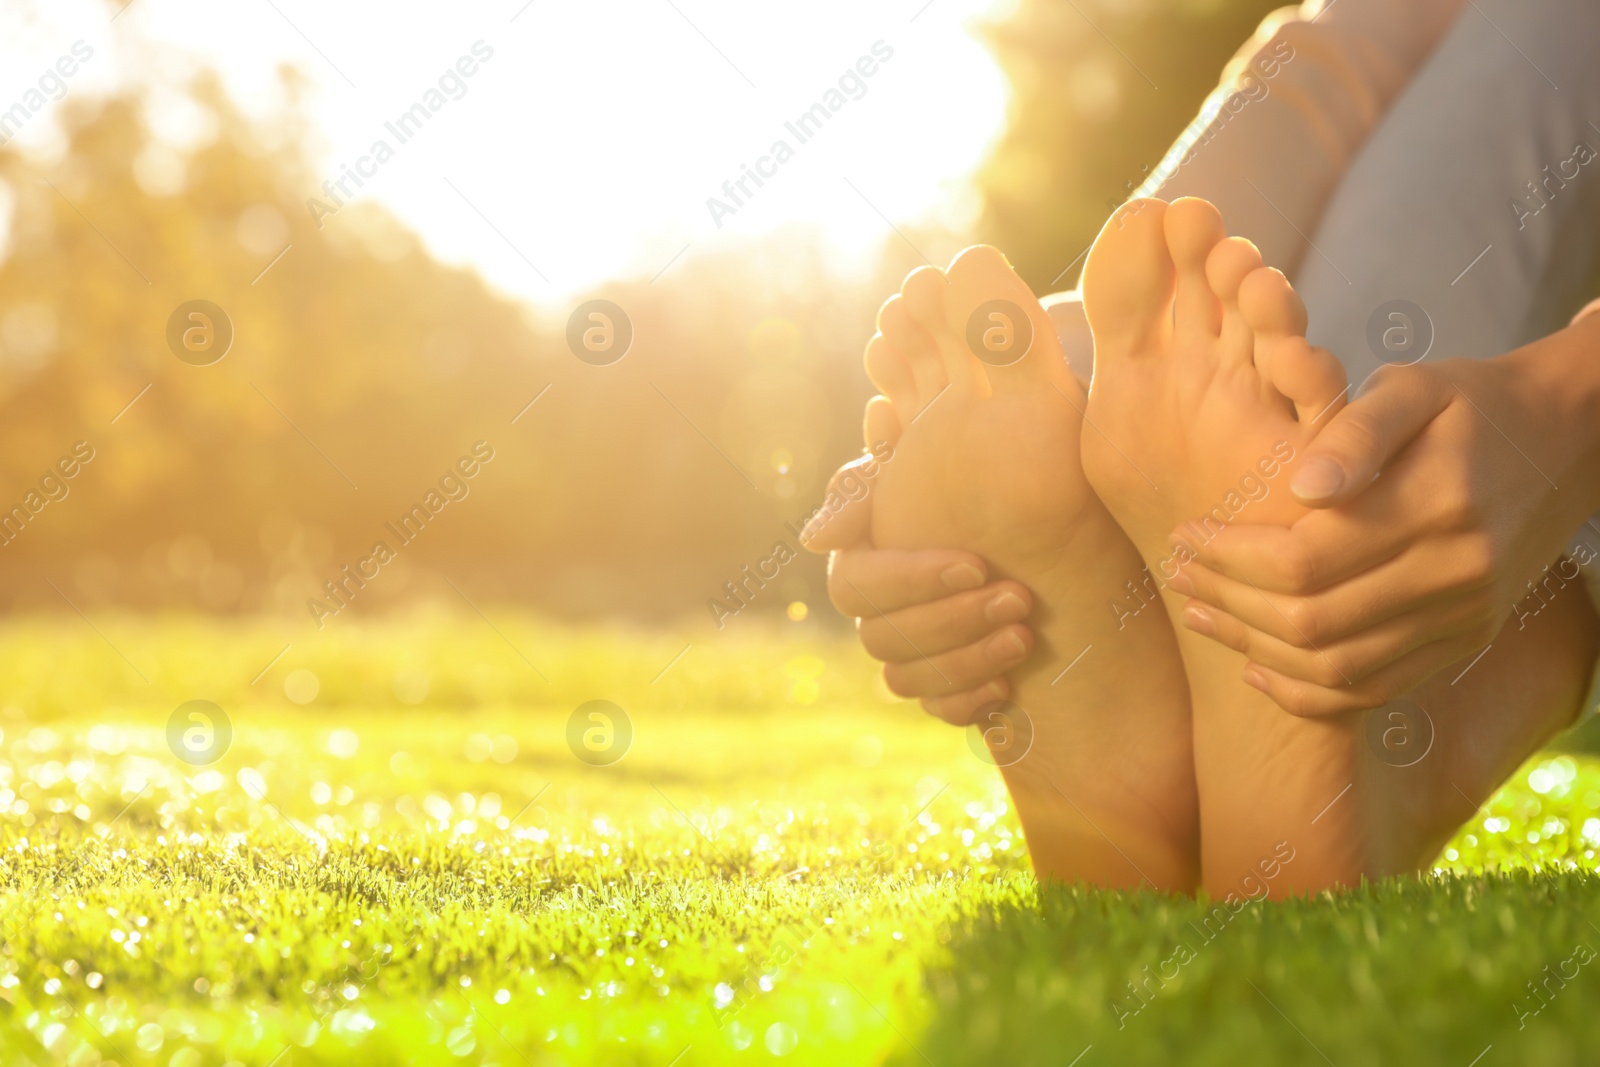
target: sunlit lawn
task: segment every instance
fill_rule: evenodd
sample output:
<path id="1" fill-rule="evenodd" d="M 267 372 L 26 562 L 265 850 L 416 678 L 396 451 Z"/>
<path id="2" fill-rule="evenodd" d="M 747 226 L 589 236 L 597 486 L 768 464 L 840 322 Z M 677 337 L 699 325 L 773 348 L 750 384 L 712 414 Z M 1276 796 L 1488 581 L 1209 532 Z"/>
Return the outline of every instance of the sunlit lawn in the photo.
<path id="1" fill-rule="evenodd" d="M 745 625 L 712 642 L 661 634 L 560 630 L 511 616 L 423 616 L 382 624 L 344 620 L 316 637 L 275 624 L 97 618 L 104 639 L 78 619 L 14 620 L 0 634 L 0 1063 L 372 1063 L 699 1064 L 716 1062 L 1057 1064 L 1184 1063 L 1471 1063 L 1569 1063 L 1585 1063 L 1600 1040 L 1595 967 L 1577 949 L 1599 950 L 1600 760 L 1552 755 L 1533 762 L 1453 844 L 1452 874 L 1304 902 L 1255 906 L 1207 927 L 1208 906 L 1164 897 L 1037 889 L 996 772 L 973 756 L 965 737 L 885 698 L 861 654 L 815 625 Z M 211 766 L 188 766 L 168 751 L 168 715 L 193 698 L 215 700 L 233 721 L 233 747 Z M 588 766 L 568 748 L 568 715 L 589 699 L 614 700 L 632 718 L 632 747 L 615 765 Z M 1145 966 L 1174 978 L 1147 984 Z"/>

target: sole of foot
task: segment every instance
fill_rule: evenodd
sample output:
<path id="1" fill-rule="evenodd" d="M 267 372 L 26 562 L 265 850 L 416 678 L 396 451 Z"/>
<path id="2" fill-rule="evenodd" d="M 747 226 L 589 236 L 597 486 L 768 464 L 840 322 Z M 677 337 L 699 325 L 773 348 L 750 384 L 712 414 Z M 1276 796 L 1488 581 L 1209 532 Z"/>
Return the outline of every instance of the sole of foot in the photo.
<path id="1" fill-rule="evenodd" d="M 1253 244 L 1226 236 L 1221 218 L 1208 202 L 1185 198 L 1171 204 L 1146 199 L 1123 206 L 1101 232 L 1084 267 L 1084 303 L 1097 348 L 1087 416 L 1100 432 L 1084 437 L 1084 465 L 1090 481 L 1158 575 L 1169 577 L 1185 557 L 1168 542 L 1180 525 L 1196 541 L 1229 522 L 1290 524 L 1304 512 L 1287 490 L 1298 456 L 1345 399 L 1347 380 L 1336 358 L 1304 342 L 1305 309 L 1282 274 L 1264 266 Z M 1371 827 L 1377 797 L 1360 717 L 1313 721 L 1290 716 L 1242 680 L 1244 656 L 1180 626 L 1177 615 L 1185 598 L 1164 589 L 1191 689 L 1197 783 L 1200 797 L 1203 883 L 1213 895 L 1246 893 L 1263 883 L 1274 896 L 1317 890 L 1383 872 L 1387 859 L 1377 853 Z"/>
<path id="2" fill-rule="evenodd" d="M 887 395 L 868 404 L 866 436 L 894 447 L 874 489 L 873 538 L 878 547 L 971 549 L 988 559 L 997 575 L 1023 581 L 1035 592 L 1037 647 L 1030 662 L 1013 673 L 1013 699 L 979 720 L 992 757 L 1002 767 L 1040 877 L 1126 887 L 1147 883 L 1165 890 L 1192 890 L 1197 872 L 1195 788 L 1184 678 L 1170 626 L 1153 611 L 1130 626 L 1108 607 L 1143 570 L 1137 553 L 1083 476 L 1080 451 L 1084 391 L 1067 367 L 1047 313 L 996 249 L 978 246 L 960 254 L 945 273 L 928 267 L 915 272 L 883 307 L 867 355 L 868 372 Z"/>

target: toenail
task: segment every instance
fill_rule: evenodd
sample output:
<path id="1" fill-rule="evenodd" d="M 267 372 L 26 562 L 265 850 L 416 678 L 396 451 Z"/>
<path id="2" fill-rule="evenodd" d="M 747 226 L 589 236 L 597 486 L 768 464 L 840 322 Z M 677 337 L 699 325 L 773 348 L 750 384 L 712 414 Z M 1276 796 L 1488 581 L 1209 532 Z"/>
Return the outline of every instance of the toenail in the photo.
<path id="1" fill-rule="evenodd" d="M 992 638 L 988 645 L 988 653 L 991 660 L 998 662 L 1013 660 L 1025 655 L 1027 648 L 1019 635 L 1013 631 L 1007 631 Z"/>
<path id="2" fill-rule="evenodd" d="M 985 608 L 985 616 L 990 622 L 1007 623 L 1019 620 L 1027 614 L 1027 605 L 1015 592 L 1004 591 L 992 599 Z"/>
<path id="3" fill-rule="evenodd" d="M 1205 636 L 1213 636 L 1215 632 L 1215 623 L 1209 612 L 1196 605 L 1189 605 L 1183 610 L 1182 619 L 1185 626 L 1192 631 Z"/>
<path id="4" fill-rule="evenodd" d="M 1344 474 L 1339 465 L 1332 460 L 1317 458 L 1308 460 L 1291 480 L 1291 490 L 1300 499 L 1310 501 L 1320 500 L 1334 495 L 1343 486 Z"/>
<path id="5" fill-rule="evenodd" d="M 941 578 L 947 588 L 956 591 L 961 591 L 975 588 L 983 584 L 984 574 L 978 567 L 967 563 L 951 565 L 941 573 Z"/>

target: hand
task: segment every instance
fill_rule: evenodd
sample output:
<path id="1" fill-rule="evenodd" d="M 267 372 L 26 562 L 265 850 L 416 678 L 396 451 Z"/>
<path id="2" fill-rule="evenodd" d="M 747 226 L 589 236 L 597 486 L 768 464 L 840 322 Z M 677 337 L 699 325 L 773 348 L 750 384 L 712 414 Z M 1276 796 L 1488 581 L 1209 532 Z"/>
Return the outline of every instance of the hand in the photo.
<path id="1" fill-rule="evenodd" d="M 868 653 L 884 664 L 884 681 L 897 696 L 920 699 L 925 711 L 953 725 L 968 725 L 982 706 L 1008 696 L 1011 688 L 1003 673 L 1023 662 L 1033 649 L 1033 633 L 1020 622 L 1032 609 L 1032 596 L 1023 584 L 1008 580 L 986 583 L 987 567 L 979 556 L 960 550 L 881 550 L 870 547 L 870 481 L 858 475 L 868 456 L 842 467 L 830 481 L 829 498 L 844 501 L 837 511 L 823 513 L 806 526 L 802 541 L 812 552 L 830 551 L 829 594 L 838 611 L 857 619 L 857 631 Z M 856 491 L 844 493 L 846 483 Z"/>
<path id="2" fill-rule="evenodd" d="M 1249 656 L 1244 678 L 1292 714 L 1315 716 L 1374 707 L 1409 691 L 1444 668 L 1476 655 L 1507 625 L 1525 625 L 1544 603 L 1532 593 L 1536 580 L 1545 599 L 1574 583 L 1576 564 L 1560 556 L 1569 539 L 1600 502 L 1596 373 L 1576 360 L 1592 360 L 1597 331 L 1575 327 L 1497 359 L 1382 368 L 1309 446 L 1290 488 L 1313 511 L 1288 528 L 1234 524 L 1222 530 L 1170 584 L 1189 596 L 1182 623 Z"/>

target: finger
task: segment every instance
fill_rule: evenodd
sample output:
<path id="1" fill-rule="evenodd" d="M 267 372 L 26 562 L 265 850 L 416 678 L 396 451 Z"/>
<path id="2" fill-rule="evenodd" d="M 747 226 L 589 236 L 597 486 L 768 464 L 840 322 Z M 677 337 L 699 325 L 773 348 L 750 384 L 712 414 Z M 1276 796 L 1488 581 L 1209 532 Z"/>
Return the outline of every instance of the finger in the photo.
<path id="1" fill-rule="evenodd" d="M 1445 667 L 1462 659 L 1471 652 L 1470 642 L 1456 639 L 1432 643 L 1420 648 L 1356 685 L 1330 688 L 1288 677 L 1254 662 L 1247 663 L 1242 677 L 1245 682 L 1265 693 L 1284 710 L 1298 717 L 1321 718 L 1379 707 L 1411 691 Z"/>
<path id="2" fill-rule="evenodd" d="M 846 615 L 854 617 L 871 617 L 934 601 L 983 585 L 986 579 L 986 567 L 982 558 L 968 552 L 942 549 L 912 550 L 858 548 L 839 552 L 831 560 L 829 578 L 829 595 L 836 608 Z"/>
<path id="3" fill-rule="evenodd" d="M 1023 662 L 1034 648 L 1032 632 L 1020 624 L 1012 624 L 979 641 L 961 648 L 900 663 L 889 663 L 884 666 L 884 679 L 892 692 L 903 697 L 938 697 L 951 695 L 983 685 Z"/>
<path id="4" fill-rule="evenodd" d="M 871 492 L 873 481 L 867 470 L 876 473 L 877 457 L 865 454 L 842 466 L 831 476 L 823 505 L 806 522 L 800 534 L 801 544 L 810 551 L 821 554 L 866 543 L 870 539 L 871 521 Z"/>
<path id="5" fill-rule="evenodd" d="M 1002 581 L 974 590 L 874 617 L 863 618 L 858 626 L 859 636 L 869 655 L 880 661 L 903 662 L 924 655 L 933 655 L 967 645 L 986 637 L 1004 625 L 1023 620 L 1032 609 L 1031 596 L 1026 587 L 1014 581 Z"/>
<path id="6" fill-rule="evenodd" d="M 1454 395 L 1452 387 L 1422 368 L 1385 366 L 1368 379 L 1353 400 L 1332 418 L 1307 448 L 1289 488 L 1307 506 L 1322 508 L 1343 504 L 1362 493 L 1388 461 L 1415 438 L 1422 429 L 1446 408 Z"/>
<path id="7" fill-rule="evenodd" d="M 928 714 L 954 726 L 967 726 L 974 722 L 983 708 L 995 701 L 1006 699 L 1010 692 L 1010 687 L 1006 678 L 1000 677 L 977 689 L 945 697 L 925 697 L 920 700 L 921 705 Z"/>
<path id="8" fill-rule="evenodd" d="M 1307 513 L 1289 527 L 1236 523 L 1218 527 L 1189 522 L 1172 533 L 1170 543 L 1186 549 L 1200 564 L 1217 573 L 1268 591 L 1305 596 L 1378 567 L 1418 540 L 1431 519 L 1431 511 L 1395 501 L 1396 491 L 1405 489 L 1398 478 L 1395 484 L 1377 486 L 1345 508 Z M 1184 563 L 1170 582 L 1181 591 L 1191 563 Z"/>
<path id="9" fill-rule="evenodd" d="M 1228 614 L 1255 629 L 1302 648 L 1325 645 L 1365 632 L 1405 615 L 1436 610 L 1453 602 L 1470 600 L 1478 594 L 1478 587 L 1463 585 L 1460 564 L 1433 545 L 1421 545 L 1370 571 L 1305 596 L 1272 592 L 1246 581 L 1237 581 L 1196 563 L 1189 564 L 1170 584 L 1177 591 Z"/>
<path id="10" fill-rule="evenodd" d="M 1288 677 L 1330 688 L 1360 684 L 1426 644 L 1463 635 L 1485 624 L 1474 605 L 1454 605 L 1443 612 L 1432 610 L 1410 613 L 1341 641 L 1310 646 L 1283 640 L 1253 628 L 1235 617 L 1190 600 L 1179 615 L 1182 626 L 1246 655 L 1250 660 Z"/>

